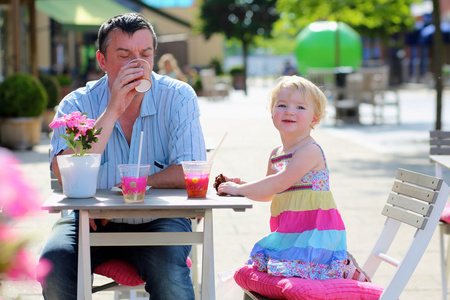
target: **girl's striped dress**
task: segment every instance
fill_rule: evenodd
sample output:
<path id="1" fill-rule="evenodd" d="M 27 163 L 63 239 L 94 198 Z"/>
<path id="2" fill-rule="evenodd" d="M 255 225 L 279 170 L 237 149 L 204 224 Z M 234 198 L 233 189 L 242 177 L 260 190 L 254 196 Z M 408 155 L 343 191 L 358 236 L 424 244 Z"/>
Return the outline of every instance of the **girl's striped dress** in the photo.
<path id="1" fill-rule="evenodd" d="M 325 169 L 320 171 L 311 171 L 287 190 L 276 195 L 272 202 L 270 223 L 271 233 L 256 243 L 252 251 L 249 263 L 255 265 L 259 271 L 265 271 L 271 275 L 290 277 L 296 276 L 309 279 L 320 280 L 342 277 L 347 256 L 346 231 L 341 217 L 329 188 L 329 172 L 324 155 Z M 283 169 L 289 162 L 295 152 L 281 155 L 277 154 L 271 158 L 272 167 L 276 173 Z M 318 144 L 314 143 L 321 149 L 323 156 L 323 152 Z"/>

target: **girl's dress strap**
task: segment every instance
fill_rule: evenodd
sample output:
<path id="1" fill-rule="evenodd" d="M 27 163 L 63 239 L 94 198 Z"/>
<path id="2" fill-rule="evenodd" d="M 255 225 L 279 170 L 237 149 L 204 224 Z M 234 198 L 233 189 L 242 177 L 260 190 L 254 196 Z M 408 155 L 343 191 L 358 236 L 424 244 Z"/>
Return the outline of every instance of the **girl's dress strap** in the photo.
<path id="1" fill-rule="evenodd" d="M 313 144 L 320 148 L 324 161 L 326 169 L 327 167 L 327 163 L 326 158 L 324 154 L 324 152 L 320 145 L 316 142 L 310 142 L 312 143 L 308 143 L 296 149 L 292 152 L 292 155 L 294 155 L 297 150 L 307 145 Z"/>

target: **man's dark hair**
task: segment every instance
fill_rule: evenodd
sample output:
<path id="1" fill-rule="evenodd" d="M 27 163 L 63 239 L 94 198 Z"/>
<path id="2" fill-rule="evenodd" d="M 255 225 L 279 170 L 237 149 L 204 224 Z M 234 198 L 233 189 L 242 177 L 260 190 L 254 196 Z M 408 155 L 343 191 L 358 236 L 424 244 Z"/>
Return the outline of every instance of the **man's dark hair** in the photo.
<path id="1" fill-rule="evenodd" d="M 154 49 L 156 51 L 157 43 L 157 38 L 152 25 L 151 25 L 143 15 L 136 13 L 126 13 L 114 17 L 102 24 L 98 32 L 98 48 L 101 53 L 106 56 L 106 49 L 109 43 L 109 34 L 114 30 L 119 29 L 130 36 L 132 36 L 137 30 L 146 29 L 150 30 L 153 39 Z"/>

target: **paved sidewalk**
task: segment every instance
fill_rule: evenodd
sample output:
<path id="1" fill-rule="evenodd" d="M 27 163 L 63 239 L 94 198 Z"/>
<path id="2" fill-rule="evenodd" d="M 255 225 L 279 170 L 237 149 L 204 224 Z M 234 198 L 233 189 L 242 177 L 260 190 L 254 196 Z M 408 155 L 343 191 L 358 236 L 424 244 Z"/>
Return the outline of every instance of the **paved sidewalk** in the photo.
<path id="1" fill-rule="evenodd" d="M 435 169 L 428 161 L 428 131 L 434 128 L 435 100 L 434 92 L 425 89 L 401 90 L 401 125 L 396 125 L 390 120 L 384 125 L 370 125 L 371 107 L 361 106 L 362 125 L 334 126 L 331 107 L 327 120 L 312 133 L 324 150 L 331 173 L 331 188 L 346 225 L 349 249 L 362 265 L 384 222 L 380 212 L 386 200 L 397 168 L 401 167 L 433 175 Z M 213 99 L 200 98 L 203 129 L 209 145 L 216 146 L 225 132 L 229 131 L 228 137 L 216 157 L 211 176 L 222 173 L 226 175 L 240 177 L 248 181 L 257 179 L 265 175 L 269 152 L 280 143 L 279 136 L 273 126 L 265 105 L 272 82 L 251 80 L 248 97 L 241 91 L 233 91 L 228 99 Z M 215 263 L 216 275 L 243 265 L 254 243 L 269 232 L 269 203 L 253 202 L 254 208 L 244 213 L 217 210 L 214 214 Z M 400 298 L 406 300 L 441 299 L 440 287 L 439 244 L 436 232 L 419 265 Z M 33 151 L 14 152 L 23 162 L 22 167 L 31 182 L 37 186 L 44 200 L 50 193 L 48 162 L 48 137 L 43 136 L 41 145 L 34 147 Z M 17 223 L 24 231 L 36 234 L 31 250 L 38 254 L 58 216 L 44 212 L 42 216 Z M 0 293 L 4 300 L 21 299 L 33 300 L 42 299 L 39 285 L 33 282 L 19 283 L 3 282 Z M 450 93 L 446 90 L 444 97 L 443 129 L 450 130 Z M 375 283 L 385 284 L 389 273 L 394 269 L 388 267 L 380 269 L 380 275 L 373 279 Z M 93 299 L 113 299 L 111 292 L 95 295 Z M 402 242 L 393 246 L 393 252 L 401 252 Z M 444 179 L 450 183 L 450 172 L 445 170 Z M 386 115 L 394 114 L 393 107 L 386 109 Z M 401 232 L 401 239 L 409 232 Z M 224 299 L 222 292 L 217 299 Z"/>

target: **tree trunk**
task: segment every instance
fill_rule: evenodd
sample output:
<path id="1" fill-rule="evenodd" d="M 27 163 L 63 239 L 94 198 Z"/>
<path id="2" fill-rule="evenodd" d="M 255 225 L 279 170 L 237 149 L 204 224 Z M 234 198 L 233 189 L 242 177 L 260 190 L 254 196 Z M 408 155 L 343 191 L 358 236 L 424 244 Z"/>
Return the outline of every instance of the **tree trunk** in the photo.
<path id="1" fill-rule="evenodd" d="M 442 116 L 442 94 L 443 90 L 442 79 L 442 69 L 443 53 L 442 51 L 443 47 L 443 43 L 441 30 L 440 23 L 441 25 L 440 10 L 440 0 L 433 0 L 433 17 L 435 28 L 434 37 L 434 54 L 435 58 L 434 63 L 434 75 L 436 94 L 436 119 L 435 130 L 441 130 L 442 126 L 441 122 Z"/>
<path id="2" fill-rule="evenodd" d="M 242 42 L 243 44 L 243 58 L 244 64 L 243 68 L 244 78 L 244 92 L 246 96 L 247 94 L 247 65 L 248 51 L 248 47 L 249 43 L 248 42 L 243 40 Z"/>

